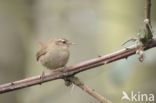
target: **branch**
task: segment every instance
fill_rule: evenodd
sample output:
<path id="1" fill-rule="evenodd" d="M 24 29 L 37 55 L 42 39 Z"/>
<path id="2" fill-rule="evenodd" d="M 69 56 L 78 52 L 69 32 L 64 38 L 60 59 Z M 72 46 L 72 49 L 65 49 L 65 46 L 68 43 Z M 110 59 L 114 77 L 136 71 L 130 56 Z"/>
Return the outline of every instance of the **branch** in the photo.
<path id="1" fill-rule="evenodd" d="M 79 80 L 79 78 L 75 77 L 71 76 L 73 77 L 68 77 L 66 80 L 70 82 L 71 82 L 79 87 L 90 95 L 94 97 L 96 99 L 102 103 L 112 103 L 112 102 L 108 100 L 99 94 L 95 92 L 95 90 L 90 89 L 90 88 Z"/>
<path id="2" fill-rule="evenodd" d="M 106 99 L 97 93 L 93 90 L 91 89 L 86 85 L 79 85 L 79 87 L 83 90 L 84 90 L 89 94 L 98 100 L 102 103 L 112 103 L 112 102 Z"/>
<path id="3" fill-rule="evenodd" d="M 85 71 L 89 69 L 91 69 L 102 65 L 107 64 L 111 62 L 116 61 L 120 59 L 126 58 L 136 53 L 136 45 L 134 45 L 129 47 L 115 52 L 107 55 L 103 56 L 90 60 L 83 62 L 82 63 L 71 66 L 64 68 L 61 69 L 50 73 L 45 74 L 45 76 L 44 80 L 42 80 L 40 79 L 40 75 L 32 77 L 17 81 L 5 84 L 0 85 L 0 94 L 15 90 L 24 88 L 39 84 L 50 81 L 58 79 L 62 79 L 66 77 L 72 76 L 80 72 Z M 151 43 L 143 47 L 145 51 L 146 50 L 155 47 L 156 47 L 156 37 L 154 37 Z"/>
<path id="4" fill-rule="evenodd" d="M 150 15 L 151 9 L 151 0 L 146 0 L 146 1 L 145 5 L 146 3 L 145 11 L 145 18 L 148 19 L 149 19 L 149 24 L 151 24 L 151 19 Z"/>
<path id="5" fill-rule="evenodd" d="M 153 36 L 152 33 L 151 18 L 150 14 L 151 12 L 151 0 L 146 0 L 145 7 L 145 18 L 144 22 L 146 23 L 146 36 L 145 34 L 146 38 L 147 39 L 152 39 Z"/>

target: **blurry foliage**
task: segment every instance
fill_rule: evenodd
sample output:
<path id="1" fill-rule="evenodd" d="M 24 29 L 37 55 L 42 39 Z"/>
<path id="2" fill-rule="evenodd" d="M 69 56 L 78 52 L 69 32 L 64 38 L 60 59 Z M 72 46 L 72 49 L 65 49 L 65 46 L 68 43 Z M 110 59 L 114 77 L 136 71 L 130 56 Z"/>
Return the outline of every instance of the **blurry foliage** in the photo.
<path id="1" fill-rule="evenodd" d="M 0 56 L 0 84 L 40 74 L 43 67 L 35 61 L 35 53 L 39 47 L 37 40 L 47 41 L 49 38 L 56 37 L 64 37 L 79 44 L 79 45 L 71 47 L 71 56 L 68 65 L 72 65 L 98 56 L 107 54 L 122 48 L 120 45 L 140 29 L 144 28 L 144 8 L 145 2 L 142 0 L 121 0 L 116 1 L 112 0 L 0 0 L 0 45 L 1 49 Z M 146 52 L 146 57 L 144 62 L 140 63 L 135 56 L 129 57 L 126 61 L 125 59 L 88 71 L 78 74 L 81 80 L 90 87 L 94 89 L 105 97 L 113 102 L 120 103 L 123 89 L 128 92 L 132 91 L 141 91 L 147 93 L 147 92 L 156 94 L 156 90 L 155 85 L 156 81 L 155 70 L 156 63 L 155 62 L 156 49 L 153 49 Z M 79 88 L 75 88 L 71 95 L 71 88 L 65 87 L 63 80 L 58 80 L 52 82 L 46 83 L 40 86 L 36 86 L 0 95 L 0 102 L 3 103 L 52 103 L 82 103 L 89 102 L 93 103 L 97 101 L 84 92 Z M 155 12 L 156 8 L 156 1 L 152 0 L 152 21 L 153 29 L 155 32 L 156 16 Z"/>

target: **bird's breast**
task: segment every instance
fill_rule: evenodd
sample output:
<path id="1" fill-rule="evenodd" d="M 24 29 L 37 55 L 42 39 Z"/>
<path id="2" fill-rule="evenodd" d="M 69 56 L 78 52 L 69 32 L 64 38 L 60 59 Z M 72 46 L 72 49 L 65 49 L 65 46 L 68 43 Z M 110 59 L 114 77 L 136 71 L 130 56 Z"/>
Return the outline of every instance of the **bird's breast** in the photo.
<path id="1" fill-rule="evenodd" d="M 43 61 L 41 63 L 46 67 L 49 69 L 55 69 L 60 68 L 66 65 L 67 62 L 69 58 L 69 51 L 67 50 L 55 50 L 57 51 L 54 50 L 50 52 L 49 52 L 45 55 L 43 59 L 42 58 L 39 60 Z"/>

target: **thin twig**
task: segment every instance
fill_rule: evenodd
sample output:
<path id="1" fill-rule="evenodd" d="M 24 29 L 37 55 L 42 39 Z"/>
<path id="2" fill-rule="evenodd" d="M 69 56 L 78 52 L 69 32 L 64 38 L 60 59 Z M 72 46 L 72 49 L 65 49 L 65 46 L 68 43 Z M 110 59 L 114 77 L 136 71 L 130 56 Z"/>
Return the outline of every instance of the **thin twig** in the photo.
<path id="1" fill-rule="evenodd" d="M 79 87 L 93 97 L 102 103 L 112 103 L 112 102 L 108 100 L 99 94 L 94 90 L 90 88 L 79 80 L 79 78 L 75 77 L 71 77 L 69 78 L 68 79 L 68 80 Z"/>
<path id="2" fill-rule="evenodd" d="M 80 88 L 85 91 L 92 96 L 102 103 L 112 103 L 112 102 L 100 95 L 98 93 L 91 89 L 86 85 L 79 85 Z"/>
<path id="3" fill-rule="evenodd" d="M 126 58 L 136 53 L 136 45 L 134 45 L 129 47 L 128 47 L 124 49 L 120 50 L 110 54 L 103 56 L 90 60 L 83 62 L 82 63 L 67 67 L 68 68 L 63 68 L 57 71 L 45 74 L 45 76 L 44 80 L 42 80 L 40 79 L 40 75 L 32 77 L 31 77 L 21 80 L 9 83 L 0 85 L 0 94 L 15 90 L 24 88 L 35 85 L 40 84 L 44 82 L 46 82 L 58 79 L 63 79 L 63 78 L 71 76 L 83 71 L 85 71 L 92 68 L 97 67 L 102 65 L 107 64 L 111 62 L 116 61 L 120 59 Z M 145 51 L 146 50 L 155 47 L 156 47 L 156 37 L 155 37 L 150 44 L 147 45 L 143 47 Z"/>
<path id="4" fill-rule="evenodd" d="M 144 22 L 146 23 L 146 28 L 147 34 L 146 32 L 147 39 L 152 39 L 153 36 L 152 33 L 151 18 L 151 14 L 150 16 L 151 10 L 151 0 L 146 0 L 145 6 L 146 4 L 145 9 L 145 18 Z"/>
<path id="5" fill-rule="evenodd" d="M 151 15 L 150 17 L 151 9 L 151 0 L 146 0 L 145 6 L 146 4 L 145 11 L 145 19 L 148 19 L 149 21 L 150 26 L 151 24 Z"/>

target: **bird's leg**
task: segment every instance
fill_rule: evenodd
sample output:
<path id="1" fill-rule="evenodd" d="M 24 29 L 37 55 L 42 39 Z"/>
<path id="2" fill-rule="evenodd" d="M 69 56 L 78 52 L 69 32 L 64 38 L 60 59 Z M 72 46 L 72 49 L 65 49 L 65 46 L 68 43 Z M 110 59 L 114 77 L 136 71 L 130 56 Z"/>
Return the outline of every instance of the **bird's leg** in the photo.
<path id="1" fill-rule="evenodd" d="M 66 64 L 64 67 L 59 69 L 60 72 L 65 72 L 67 68 Z"/>
<path id="2" fill-rule="evenodd" d="M 40 76 L 40 78 L 43 82 L 45 75 L 44 68 L 43 67 L 42 72 Z"/>
<path id="3" fill-rule="evenodd" d="M 64 69 L 68 68 L 67 67 L 66 64 L 63 68 Z"/>
<path id="4" fill-rule="evenodd" d="M 52 72 L 62 72 L 62 73 L 66 71 L 67 66 L 65 66 L 63 67 L 55 70 Z"/>

